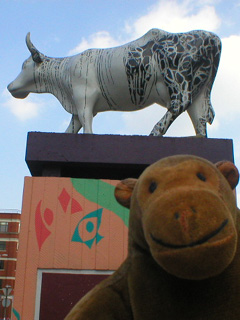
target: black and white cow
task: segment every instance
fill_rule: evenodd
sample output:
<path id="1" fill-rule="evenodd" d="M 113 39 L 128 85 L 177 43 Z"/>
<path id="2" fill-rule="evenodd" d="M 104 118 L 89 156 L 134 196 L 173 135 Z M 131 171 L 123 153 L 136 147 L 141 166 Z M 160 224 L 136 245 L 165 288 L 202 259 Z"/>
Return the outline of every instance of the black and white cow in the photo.
<path id="1" fill-rule="evenodd" d="M 221 41 L 215 34 L 204 31 L 193 31 L 185 33 L 170 33 L 157 29 L 152 29 L 138 39 L 122 46 L 106 49 L 90 49 L 74 56 L 63 58 L 51 58 L 44 55 L 37 50 L 30 40 L 30 33 L 26 38 L 26 44 L 32 55 L 24 63 L 20 75 L 7 87 L 15 98 L 25 98 L 30 92 L 41 93 L 50 93 L 56 96 L 65 109 L 73 115 L 66 132 L 77 133 L 82 126 L 84 133 L 92 133 L 92 119 L 99 112 L 110 110 L 121 111 L 132 111 L 141 109 L 156 103 L 162 105 L 168 109 L 165 115 L 154 127 L 150 134 L 160 136 L 165 134 L 169 126 L 182 112 L 187 111 L 191 119 L 197 136 L 206 136 L 206 123 L 213 123 L 214 113 L 210 100 L 210 94 L 219 63 L 221 51 Z"/>

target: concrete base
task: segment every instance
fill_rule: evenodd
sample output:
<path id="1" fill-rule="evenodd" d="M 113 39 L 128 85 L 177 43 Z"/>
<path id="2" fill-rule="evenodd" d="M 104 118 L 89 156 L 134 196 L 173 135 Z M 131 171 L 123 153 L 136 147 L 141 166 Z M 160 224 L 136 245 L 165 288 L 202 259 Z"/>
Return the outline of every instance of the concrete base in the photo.
<path id="1" fill-rule="evenodd" d="M 146 136 L 131 136 L 109 135 L 82 134 L 49 133 L 29 132 L 27 142 L 26 161 L 30 171 L 33 176 L 47 176 L 102 179 L 122 179 L 128 177 L 138 177 L 145 168 L 152 163 L 164 157 L 179 154 L 187 154 L 196 155 L 207 159 L 215 163 L 221 160 L 228 160 L 233 161 L 233 147 L 232 140 L 226 139 L 216 139 L 189 137 L 190 138 L 173 138 Z"/>

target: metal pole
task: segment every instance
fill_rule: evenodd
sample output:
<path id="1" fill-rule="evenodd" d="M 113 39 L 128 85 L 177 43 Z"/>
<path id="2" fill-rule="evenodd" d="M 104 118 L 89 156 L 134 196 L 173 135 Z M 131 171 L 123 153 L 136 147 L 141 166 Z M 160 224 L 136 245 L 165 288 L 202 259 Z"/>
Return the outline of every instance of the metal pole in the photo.
<path id="1" fill-rule="evenodd" d="M 6 320 L 6 311 L 7 307 L 5 306 L 8 304 L 5 304 L 4 311 L 4 316 L 3 320 Z M 7 301 L 8 293 L 8 288 L 6 285 L 6 290 L 5 301 Z"/>
<path id="2" fill-rule="evenodd" d="M 7 285 L 6 284 L 5 290 L 6 288 L 5 293 L 5 301 L 4 312 L 4 316 L 3 320 L 6 320 L 7 304 L 9 291 L 10 288 L 11 290 L 11 286 Z"/>

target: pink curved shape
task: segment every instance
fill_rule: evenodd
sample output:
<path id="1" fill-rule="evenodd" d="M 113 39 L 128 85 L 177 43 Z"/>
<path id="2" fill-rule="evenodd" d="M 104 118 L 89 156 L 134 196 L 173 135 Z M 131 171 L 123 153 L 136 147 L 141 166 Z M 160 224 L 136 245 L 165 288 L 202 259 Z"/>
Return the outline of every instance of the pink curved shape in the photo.
<path id="1" fill-rule="evenodd" d="M 72 197 L 71 208 L 71 214 L 73 214 L 77 212 L 83 211 L 82 207 L 78 201 L 73 198 Z"/>
<path id="2" fill-rule="evenodd" d="M 48 208 L 46 210 L 45 208 L 44 215 L 44 219 L 46 223 L 50 226 L 52 224 L 54 216 L 53 211 Z"/>
<path id="3" fill-rule="evenodd" d="M 40 200 L 37 206 L 35 214 L 35 230 L 38 244 L 39 250 L 40 251 L 43 244 L 49 236 L 51 233 L 45 226 L 41 216 L 41 204 L 42 200 Z"/>

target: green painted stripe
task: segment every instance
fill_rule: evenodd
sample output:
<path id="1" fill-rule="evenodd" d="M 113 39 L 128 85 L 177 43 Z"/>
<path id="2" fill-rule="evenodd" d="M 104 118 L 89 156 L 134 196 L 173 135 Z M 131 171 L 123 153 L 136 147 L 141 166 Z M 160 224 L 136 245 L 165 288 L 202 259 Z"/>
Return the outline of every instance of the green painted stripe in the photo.
<path id="1" fill-rule="evenodd" d="M 20 314 L 16 311 L 17 310 L 13 308 L 13 312 L 17 319 L 18 320 L 20 320 L 21 319 Z"/>
<path id="2" fill-rule="evenodd" d="M 72 178 L 71 181 L 75 190 L 85 197 L 89 201 L 97 203 L 101 207 L 102 207 L 111 211 L 121 218 L 125 225 L 128 227 L 129 221 L 129 209 L 125 208 L 119 204 L 116 200 L 114 196 L 114 191 L 115 187 L 110 184 L 100 180 L 92 179 L 80 179 Z"/>

